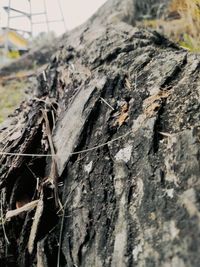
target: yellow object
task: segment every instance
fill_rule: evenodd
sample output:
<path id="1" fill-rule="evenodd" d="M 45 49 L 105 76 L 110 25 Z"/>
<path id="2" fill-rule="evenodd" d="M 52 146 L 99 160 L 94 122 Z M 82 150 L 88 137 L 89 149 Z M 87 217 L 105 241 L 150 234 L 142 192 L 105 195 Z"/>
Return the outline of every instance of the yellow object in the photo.
<path id="1" fill-rule="evenodd" d="M 13 51 L 9 51 L 7 55 L 7 57 L 11 59 L 15 59 L 20 57 L 19 51 L 15 50 L 17 51 L 11 50 Z"/>
<path id="2" fill-rule="evenodd" d="M 27 50 L 28 48 L 28 40 L 27 40 L 22 36 L 16 32 L 14 31 L 9 31 L 7 34 L 5 30 L 1 35 L 0 33 L 0 46 L 3 47 L 5 46 L 6 41 L 8 41 L 8 47 L 12 50 Z"/>

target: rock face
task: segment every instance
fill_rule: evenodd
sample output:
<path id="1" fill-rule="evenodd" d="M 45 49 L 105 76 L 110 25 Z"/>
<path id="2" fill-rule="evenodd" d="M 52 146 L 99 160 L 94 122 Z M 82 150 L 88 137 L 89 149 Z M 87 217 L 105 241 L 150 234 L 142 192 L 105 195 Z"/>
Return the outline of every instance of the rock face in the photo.
<path id="1" fill-rule="evenodd" d="M 6 266 L 124 267 L 131 266 L 199 266 L 200 223 L 199 200 L 200 187 L 199 178 L 199 140 L 200 132 L 199 123 L 200 111 L 199 96 L 200 56 L 188 53 L 155 32 L 135 28 L 125 22 L 117 21 L 115 23 L 83 25 L 66 37 L 64 47 L 56 53 L 46 70 L 38 78 L 38 86 L 36 94 L 29 102 L 23 103 L 9 123 L 1 127 L 0 141 L 1 151 L 8 153 L 1 156 L 1 200 L 2 220 L 8 209 L 6 224 L 1 224 L 0 241 L 0 262 Z M 19 212 L 17 216 L 10 217 L 12 212 Z M 22 213 L 20 207 L 28 209 Z"/>

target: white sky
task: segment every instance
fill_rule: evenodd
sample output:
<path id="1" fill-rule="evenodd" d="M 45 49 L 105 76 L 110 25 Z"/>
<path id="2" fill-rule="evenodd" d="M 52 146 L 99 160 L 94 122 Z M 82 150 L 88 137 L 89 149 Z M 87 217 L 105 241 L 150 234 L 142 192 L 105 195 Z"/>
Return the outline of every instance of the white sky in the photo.
<path id="1" fill-rule="evenodd" d="M 95 12 L 102 4 L 106 2 L 106 0 L 35 0 L 31 0 L 33 13 L 44 12 L 44 1 L 46 2 L 48 16 L 48 20 L 57 20 L 62 18 L 61 13 L 59 7 L 59 1 L 61 5 L 65 20 L 66 28 L 69 30 L 81 24 Z M 21 28 L 19 29 L 29 30 L 30 25 L 28 20 L 23 18 L 16 18 L 11 20 L 10 27 Z M 9 0 L 0 0 L 0 27 L 3 27 L 7 25 L 7 14 L 2 7 L 8 5 Z M 25 11 L 28 11 L 29 7 L 28 4 L 28 0 L 11 0 L 11 7 Z M 62 34 L 65 30 L 62 22 L 55 23 L 49 23 L 50 30 L 52 30 L 58 35 Z M 34 25 L 33 30 L 34 36 L 40 32 L 48 30 L 45 24 L 41 24 L 39 25 Z M 43 14 L 39 16 L 34 16 L 33 21 L 37 22 L 46 20 Z M 17 15 L 17 14 L 12 12 L 12 15 Z"/>

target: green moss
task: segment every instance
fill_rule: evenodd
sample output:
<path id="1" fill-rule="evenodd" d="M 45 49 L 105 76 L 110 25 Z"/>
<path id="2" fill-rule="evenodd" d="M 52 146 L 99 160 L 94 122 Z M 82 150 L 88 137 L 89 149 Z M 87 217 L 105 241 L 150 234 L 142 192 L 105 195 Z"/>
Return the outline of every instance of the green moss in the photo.
<path id="1" fill-rule="evenodd" d="M 199 42 L 196 42 L 198 41 L 192 38 L 192 37 L 187 34 L 184 34 L 183 39 L 183 41 L 179 42 L 179 45 L 184 48 L 192 52 L 200 52 Z"/>

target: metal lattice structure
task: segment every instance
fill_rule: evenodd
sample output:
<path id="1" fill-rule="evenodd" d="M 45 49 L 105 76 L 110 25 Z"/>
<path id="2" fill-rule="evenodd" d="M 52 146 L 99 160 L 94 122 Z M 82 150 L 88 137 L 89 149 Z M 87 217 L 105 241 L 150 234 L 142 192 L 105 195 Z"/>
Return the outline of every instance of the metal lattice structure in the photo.
<path id="1" fill-rule="evenodd" d="M 60 18 L 56 20 L 49 20 L 48 18 L 46 0 L 41 1 L 41 8 L 42 12 L 34 13 L 32 9 L 32 4 L 35 0 L 22 0 L 25 2 L 24 3 L 28 4 L 29 10 L 27 11 L 22 10 L 13 8 L 13 4 L 15 0 L 8 0 L 8 5 L 4 7 L 4 9 L 7 13 L 8 16 L 7 21 L 7 26 L 2 29 L 6 30 L 7 36 L 9 31 L 13 31 L 19 33 L 20 35 L 28 37 L 28 39 L 31 39 L 33 35 L 34 29 L 34 25 L 39 24 L 41 24 L 46 25 L 46 29 L 48 33 L 50 30 L 50 24 L 55 22 L 59 22 L 63 23 L 64 28 L 66 31 L 66 27 L 61 5 L 60 0 L 56 1 L 58 5 L 60 12 Z M 20 29 L 13 27 L 11 27 L 11 21 L 15 21 L 20 18 L 25 18 L 28 20 L 29 28 L 28 30 L 24 29 Z M 8 51 L 8 37 L 5 43 L 5 51 Z M 43 17 L 43 20 L 37 20 L 37 16 L 39 18 Z"/>

